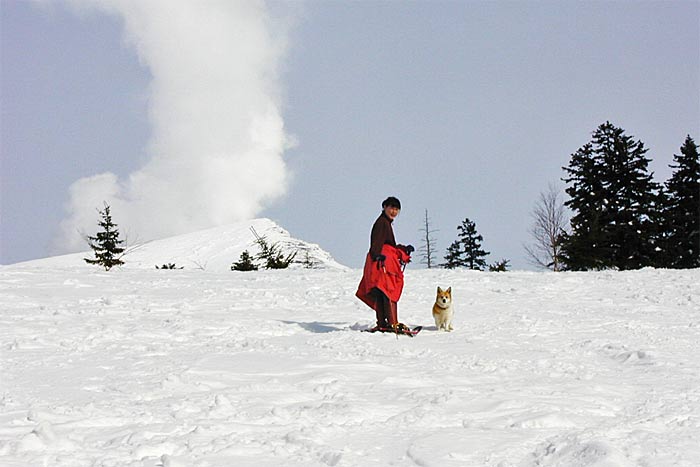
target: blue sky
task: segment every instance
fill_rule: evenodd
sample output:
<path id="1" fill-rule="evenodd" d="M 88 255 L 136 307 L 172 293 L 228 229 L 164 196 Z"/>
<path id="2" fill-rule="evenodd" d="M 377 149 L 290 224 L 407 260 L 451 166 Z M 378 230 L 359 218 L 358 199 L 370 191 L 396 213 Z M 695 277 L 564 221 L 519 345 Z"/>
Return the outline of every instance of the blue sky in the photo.
<path id="1" fill-rule="evenodd" d="M 281 112 L 286 130 L 297 143 L 283 153 L 290 179 L 285 195 L 266 205 L 259 215 L 273 218 L 296 236 L 320 244 L 344 264 L 360 267 L 368 246 L 369 229 L 386 195 L 399 196 L 404 208 L 394 227 L 398 241 L 418 246 L 422 216 L 428 208 L 441 255 L 456 236 L 456 227 L 466 216 L 476 222 L 491 262 L 508 257 L 516 269 L 529 268 L 521 245 L 529 240 L 530 212 L 541 190 L 560 179 L 570 154 L 589 140 L 591 132 L 607 119 L 646 143 L 659 182 L 671 175 L 668 166 L 688 133 L 697 140 L 700 133 L 700 2 L 602 2 L 305 2 L 292 10 L 283 2 L 269 3 L 271 15 L 294 15 L 279 73 Z M 152 127 L 147 114 L 152 73 L 125 39 L 121 19 L 98 12 L 77 13 L 59 2 L 46 7 L 29 2 L 7 1 L 1 3 L 1 164 L 0 263 L 5 264 L 48 255 L 69 198 L 67 189 L 78 179 L 107 171 L 123 177 L 145 164 Z"/>

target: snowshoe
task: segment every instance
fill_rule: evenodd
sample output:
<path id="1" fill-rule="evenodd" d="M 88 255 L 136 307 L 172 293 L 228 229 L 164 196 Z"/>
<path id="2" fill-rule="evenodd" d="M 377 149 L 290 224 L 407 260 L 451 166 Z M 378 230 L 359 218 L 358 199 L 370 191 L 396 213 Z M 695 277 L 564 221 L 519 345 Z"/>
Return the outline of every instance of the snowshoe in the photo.
<path id="1" fill-rule="evenodd" d="M 405 335 L 412 337 L 419 333 L 422 329 L 422 326 L 418 326 L 411 328 L 402 323 L 398 323 L 392 326 L 390 325 L 385 327 L 377 325 L 371 328 L 364 330 L 364 332 L 368 332 L 375 333 L 375 332 L 390 333 Z"/>

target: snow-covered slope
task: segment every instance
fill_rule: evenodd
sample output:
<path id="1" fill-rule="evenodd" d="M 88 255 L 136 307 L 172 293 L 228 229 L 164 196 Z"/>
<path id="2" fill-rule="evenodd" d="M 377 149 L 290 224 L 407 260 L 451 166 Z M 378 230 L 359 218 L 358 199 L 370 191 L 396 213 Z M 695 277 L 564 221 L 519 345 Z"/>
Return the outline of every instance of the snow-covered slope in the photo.
<path id="1" fill-rule="evenodd" d="M 118 269 L 107 272 L 84 266 L 39 267 L 26 265 L 0 266 L 0 466 L 176 466 L 199 467 L 246 466 L 476 466 L 523 467 L 700 466 L 700 271 L 648 271 L 587 273 L 491 273 L 408 269 L 405 294 L 399 305 L 399 317 L 407 323 L 427 326 L 416 338 L 358 332 L 372 323 L 372 313 L 353 296 L 361 272 L 356 270 L 292 270 L 240 273 L 193 270 Z M 430 313 L 436 286 L 452 286 L 457 304 L 454 333 L 436 332 Z M 146 263 L 176 259 L 152 257 Z"/>
<path id="2" fill-rule="evenodd" d="M 242 252 L 247 249 L 252 255 L 260 251 L 250 227 L 271 244 L 278 243 L 285 254 L 298 251 L 291 268 L 303 267 L 301 263 L 308 258 L 316 268 L 344 269 L 344 267 L 335 261 L 330 254 L 322 249 L 319 245 L 313 244 L 291 237 L 289 233 L 270 219 L 262 218 L 227 225 L 141 244 L 130 247 L 123 259 L 125 263 L 124 268 L 145 268 L 152 269 L 156 266 L 173 263 L 178 267 L 189 269 L 204 269 L 210 271 L 229 271 L 232 263 L 238 261 Z M 46 258 L 23 263 L 24 265 L 36 267 L 68 267 L 85 265 L 83 258 L 94 258 L 90 250 L 82 253 Z"/>

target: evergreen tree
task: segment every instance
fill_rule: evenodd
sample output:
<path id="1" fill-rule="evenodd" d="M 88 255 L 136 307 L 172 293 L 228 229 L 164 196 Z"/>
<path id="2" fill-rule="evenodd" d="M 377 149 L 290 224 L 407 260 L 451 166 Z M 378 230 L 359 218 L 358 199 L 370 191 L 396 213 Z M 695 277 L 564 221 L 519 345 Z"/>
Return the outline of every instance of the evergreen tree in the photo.
<path id="1" fill-rule="evenodd" d="M 317 267 L 318 263 L 309 252 L 308 248 L 305 252 L 304 257 L 304 261 L 303 259 L 302 263 L 306 269 L 313 269 Z"/>
<path id="2" fill-rule="evenodd" d="M 261 251 L 257 254 L 255 259 L 262 260 L 266 269 L 284 269 L 289 266 L 297 255 L 296 251 L 284 256 L 278 241 L 270 245 L 265 237 L 258 235 L 254 228 L 250 228 L 256 239 L 256 241 Z"/>
<path id="3" fill-rule="evenodd" d="M 648 172 L 649 159 L 645 156 L 647 151 L 642 142 L 624 134 L 624 130 L 606 122 L 594 136 L 594 143 L 600 147 L 604 168 L 603 175 L 609 195 L 607 199 L 608 234 L 611 241 L 613 265 L 623 270 L 634 269 L 654 265 L 655 249 L 655 227 L 652 220 L 660 207 L 658 203 L 659 185 L 653 181 L 653 174 Z"/>
<path id="4" fill-rule="evenodd" d="M 669 202 L 668 197 L 668 193 L 663 185 L 659 185 L 654 202 L 655 209 L 650 214 L 649 227 L 654 249 L 652 256 L 651 266 L 659 268 L 663 268 L 670 267 L 669 242 L 669 229 L 665 219 L 665 210 Z"/>
<path id="5" fill-rule="evenodd" d="M 648 171 L 649 159 L 645 157 L 647 150 L 642 143 L 625 134 L 624 130 L 606 122 L 598 127 L 593 134 L 592 142 L 586 145 L 573 154 L 569 166 L 563 169 L 570 175 L 563 180 L 570 185 L 566 192 L 572 197 L 565 203 L 575 213 L 571 220 L 571 233 L 563 236 L 564 259 L 569 269 L 580 270 L 609 268 L 634 269 L 654 264 L 656 244 L 652 221 L 658 208 L 659 188 Z"/>
<path id="6" fill-rule="evenodd" d="M 506 259 L 503 259 L 499 261 L 490 265 L 489 266 L 489 271 L 492 272 L 507 272 L 510 265 L 510 260 Z"/>
<path id="7" fill-rule="evenodd" d="M 453 269 L 464 266 L 464 262 L 463 253 L 460 242 L 456 240 L 448 247 L 446 256 L 443 257 L 446 261 L 442 266 L 448 269 Z"/>
<path id="8" fill-rule="evenodd" d="M 698 153 L 698 147 L 689 134 L 680 150 L 681 155 L 674 155 L 675 165 L 669 165 L 676 170 L 666 184 L 667 197 L 663 211 L 663 222 L 665 235 L 663 241 L 664 259 L 664 266 L 675 268 L 695 268 L 700 267 L 700 161 Z"/>
<path id="9" fill-rule="evenodd" d="M 258 270 L 258 266 L 253 262 L 253 258 L 247 250 L 246 250 L 241 253 L 239 261 L 232 264 L 231 269 L 233 271 L 253 271 Z"/>
<path id="10" fill-rule="evenodd" d="M 570 177 L 562 179 L 570 185 L 565 191 L 571 198 L 564 203 L 575 214 L 570 218 L 571 233 L 563 232 L 562 237 L 562 255 L 567 268 L 574 270 L 600 269 L 606 266 L 603 261 L 608 256 L 600 227 L 604 204 L 600 162 L 596 158 L 592 144 L 588 143 L 572 154 L 569 166 L 563 168 Z"/>
<path id="11" fill-rule="evenodd" d="M 121 246 L 125 242 L 119 239 L 119 232 L 117 229 L 117 225 L 113 223 L 110 211 L 110 206 L 104 202 L 104 209 L 99 212 L 101 219 L 98 224 L 103 230 L 94 236 L 87 236 L 86 239 L 91 249 L 94 251 L 95 259 L 83 258 L 89 264 L 98 264 L 108 270 L 115 266 L 119 266 L 125 263 L 121 259 L 126 249 Z"/>
<path id="12" fill-rule="evenodd" d="M 458 228 L 458 235 L 463 254 L 463 265 L 473 270 L 482 270 L 486 265 L 485 257 L 490 253 L 483 250 L 481 244 L 483 238 L 476 230 L 476 223 L 466 218 Z"/>

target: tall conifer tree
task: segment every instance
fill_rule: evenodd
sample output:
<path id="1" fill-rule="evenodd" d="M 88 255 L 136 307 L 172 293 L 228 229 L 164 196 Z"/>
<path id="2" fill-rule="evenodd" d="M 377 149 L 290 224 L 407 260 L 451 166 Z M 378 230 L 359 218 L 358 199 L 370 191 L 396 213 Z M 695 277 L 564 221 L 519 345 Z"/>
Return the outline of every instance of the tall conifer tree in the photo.
<path id="1" fill-rule="evenodd" d="M 603 165 L 603 180 L 606 191 L 606 229 L 609 237 L 612 256 L 612 265 L 622 270 L 633 269 L 654 265 L 655 245 L 655 227 L 652 221 L 656 211 L 661 208 L 657 204 L 660 185 L 653 181 L 653 174 L 648 171 L 649 160 L 645 155 L 647 150 L 641 140 L 634 141 L 632 136 L 625 135 L 624 130 L 606 122 L 594 134 L 594 146 L 598 146 Z"/>
<path id="2" fill-rule="evenodd" d="M 570 186 L 565 189 L 570 198 L 564 204 L 574 212 L 570 220 L 571 226 L 571 233 L 564 233 L 562 240 L 562 255 L 568 269 L 576 270 L 599 269 L 605 267 L 604 260 L 607 256 L 600 226 L 604 208 L 603 193 L 600 170 L 600 164 L 595 155 L 592 144 L 588 143 L 572 154 L 569 167 L 563 167 L 570 177 L 562 179 Z"/>
<path id="3" fill-rule="evenodd" d="M 700 161 L 698 153 L 698 147 L 689 134 L 680 150 L 680 155 L 674 155 L 675 165 L 669 165 L 675 169 L 670 179 L 666 183 L 666 201 L 663 212 L 663 221 L 665 236 L 663 244 L 665 262 L 665 266 L 675 268 L 695 268 L 700 267 Z"/>
<path id="4" fill-rule="evenodd" d="M 571 221 L 571 233 L 565 236 L 563 249 L 566 263 L 570 269 L 579 270 L 609 268 L 634 269 L 654 264 L 656 246 L 653 222 L 659 198 L 659 185 L 653 181 L 653 175 L 647 171 L 649 160 L 645 155 L 647 151 L 643 143 L 625 134 L 624 130 L 606 122 L 598 127 L 593 134 L 592 141 L 573 154 L 569 166 L 563 169 L 570 175 L 563 180 L 570 185 L 566 191 L 571 197 L 565 204 L 574 211 Z"/>

